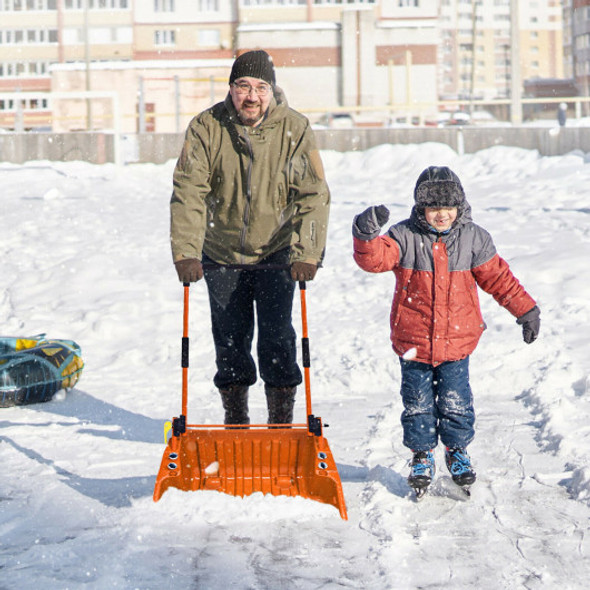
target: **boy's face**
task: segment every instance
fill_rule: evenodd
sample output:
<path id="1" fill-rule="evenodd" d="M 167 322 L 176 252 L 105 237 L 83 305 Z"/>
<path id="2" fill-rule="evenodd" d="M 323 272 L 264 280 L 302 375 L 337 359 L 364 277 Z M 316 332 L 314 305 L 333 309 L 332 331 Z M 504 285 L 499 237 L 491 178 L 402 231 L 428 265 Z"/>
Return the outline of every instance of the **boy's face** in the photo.
<path id="1" fill-rule="evenodd" d="M 457 207 L 444 207 L 436 208 L 426 207 L 424 213 L 427 223 L 435 229 L 440 232 L 450 229 L 457 217 L 458 211 Z"/>

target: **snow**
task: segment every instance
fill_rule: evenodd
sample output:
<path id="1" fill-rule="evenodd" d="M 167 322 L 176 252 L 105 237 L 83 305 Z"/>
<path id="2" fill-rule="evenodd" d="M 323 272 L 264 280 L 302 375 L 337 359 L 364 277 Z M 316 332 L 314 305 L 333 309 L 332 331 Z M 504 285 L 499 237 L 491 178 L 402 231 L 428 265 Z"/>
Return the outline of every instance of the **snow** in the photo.
<path id="1" fill-rule="evenodd" d="M 37 161 L 22 165 L 0 164 L 3 212 L 0 221 L 2 334 L 74 339 L 81 345 L 86 367 L 76 388 L 42 405 L 0 409 L 0 588 L 91 589 L 218 588 L 288 590 L 459 588 L 489 589 L 586 588 L 590 569 L 590 361 L 588 350 L 590 314 L 590 199 L 590 158 L 583 153 L 541 158 L 537 152 L 500 146 L 463 156 L 440 143 L 404 146 L 384 145 L 361 153 L 322 152 L 333 200 L 326 264 L 307 291 L 314 412 L 331 426 L 324 431 L 338 464 L 350 520 L 343 521 L 334 507 L 305 499 L 256 495 L 243 499 L 212 492 L 167 491 L 157 504 L 151 498 L 164 446 L 164 423 L 180 412 L 182 291 L 172 266 L 168 240 L 168 208 L 173 164 L 123 166 Z M 469 449 L 479 475 L 469 501 L 458 494 L 447 474 L 440 447 L 435 452 L 439 470 L 430 494 L 417 504 L 406 485 L 409 451 L 402 446 L 399 362 L 390 349 L 388 323 L 394 276 L 365 274 L 352 262 L 351 220 L 370 204 L 387 204 L 393 222 L 408 216 L 414 182 L 424 167 L 434 164 L 451 166 L 462 178 L 476 220 L 493 234 L 497 248 L 542 308 L 542 333 L 535 344 L 525 345 L 515 319 L 482 292 L 481 301 L 488 328 L 471 360 L 471 380 L 477 412 L 476 439 Z M 212 382 L 214 364 L 205 285 L 191 288 L 191 354 L 189 416 L 211 424 L 222 421 L 221 405 Z M 265 422 L 264 394 L 259 383 L 251 393 L 252 421 Z M 300 394 L 295 420 L 304 421 L 305 406 Z"/>

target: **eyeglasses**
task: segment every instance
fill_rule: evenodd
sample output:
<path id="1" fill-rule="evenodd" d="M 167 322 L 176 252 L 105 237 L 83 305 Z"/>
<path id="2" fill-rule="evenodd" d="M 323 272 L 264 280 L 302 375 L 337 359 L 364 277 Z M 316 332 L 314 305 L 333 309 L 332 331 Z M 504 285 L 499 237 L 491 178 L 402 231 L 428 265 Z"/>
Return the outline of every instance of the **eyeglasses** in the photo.
<path id="1" fill-rule="evenodd" d="M 262 84 L 256 87 L 244 82 L 234 82 L 233 86 L 238 94 L 243 95 L 249 95 L 253 90 L 257 96 L 263 97 L 268 95 L 272 91 L 272 87 L 267 84 Z"/>

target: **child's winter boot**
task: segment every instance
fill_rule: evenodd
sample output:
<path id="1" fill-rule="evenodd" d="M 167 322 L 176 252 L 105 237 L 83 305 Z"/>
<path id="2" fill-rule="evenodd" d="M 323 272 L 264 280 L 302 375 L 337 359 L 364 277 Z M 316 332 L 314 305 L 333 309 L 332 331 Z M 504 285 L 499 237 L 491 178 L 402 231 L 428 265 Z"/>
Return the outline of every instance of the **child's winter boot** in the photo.
<path id="1" fill-rule="evenodd" d="M 446 448 L 445 457 L 447 467 L 452 476 L 453 481 L 460 486 L 469 486 L 476 481 L 476 474 L 474 470 L 469 456 L 465 449 L 457 448 Z"/>
<path id="2" fill-rule="evenodd" d="M 429 486 L 434 476 L 436 468 L 432 451 L 419 451 L 414 453 L 410 466 L 411 470 L 408 479 L 408 484 L 416 490 L 423 490 Z"/>

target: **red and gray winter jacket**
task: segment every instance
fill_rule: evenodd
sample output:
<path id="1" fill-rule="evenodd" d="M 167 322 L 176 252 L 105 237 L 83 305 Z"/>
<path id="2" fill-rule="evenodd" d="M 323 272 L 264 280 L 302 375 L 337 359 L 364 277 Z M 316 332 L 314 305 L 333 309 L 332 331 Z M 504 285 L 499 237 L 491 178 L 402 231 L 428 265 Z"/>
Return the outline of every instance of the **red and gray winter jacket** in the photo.
<path id="1" fill-rule="evenodd" d="M 498 255 L 489 233 L 471 221 L 470 206 L 466 201 L 460 212 L 460 216 L 447 234 L 438 234 L 430 231 L 415 206 L 410 218 L 393 226 L 383 235 L 369 241 L 354 238 L 354 259 L 363 270 L 375 273 L 393 271 L 397 279 L 390 318 L 392 348 L 401 357 L 415 347 L 416 353 L 411 359 L 436 366 L 442 362 L 463 359 L 473 352 L 485 327 L 479 304 L 477 286 L 494 297 L 497 302 L 517 318 L 535 307 L 535 302 L 513 275 L 506 261 Z"/>

